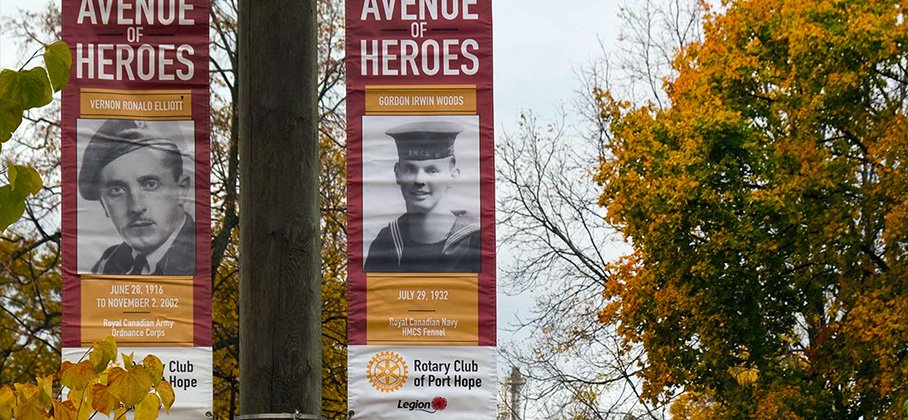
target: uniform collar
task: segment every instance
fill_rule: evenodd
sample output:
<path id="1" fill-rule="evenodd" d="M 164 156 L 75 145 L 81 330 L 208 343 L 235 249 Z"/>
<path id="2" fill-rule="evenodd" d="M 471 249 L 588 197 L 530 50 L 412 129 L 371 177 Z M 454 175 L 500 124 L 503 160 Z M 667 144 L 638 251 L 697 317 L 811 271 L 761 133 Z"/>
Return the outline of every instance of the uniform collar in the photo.
<path id="1" fill-rule="evenodd" d="M 182 216 L 182 219 L 178 225 L 179 227 L 173 231 L 166 241 L 160 246 L 150 253 L 145 255 L 148 265 L 144 268 L 142 273 L 143 275 L 152 273 L 156 270 L 157 264 L 161 261 L 173 244 L 181 231 L 186 222 L 186 213 L 184 212 Z M 133 258 L 137 257 L 141 253 L 139 253 L 133 249 L 132 254 Z"/>

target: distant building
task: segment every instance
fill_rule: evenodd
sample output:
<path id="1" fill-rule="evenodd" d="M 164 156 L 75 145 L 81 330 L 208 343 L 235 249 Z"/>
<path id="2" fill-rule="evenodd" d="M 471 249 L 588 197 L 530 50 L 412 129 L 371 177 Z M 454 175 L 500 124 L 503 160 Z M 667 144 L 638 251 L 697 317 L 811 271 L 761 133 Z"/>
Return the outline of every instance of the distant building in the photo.
<path id="1" fill-rule="evenodd" d="M 512 366 L 511 373 L 502 383 L 498 390 L 500 390 L 497 420 L 523 420 L 523 406 L 524 402 L 521 392 L 523 387 L 527 382 L 516 366 Z"/>

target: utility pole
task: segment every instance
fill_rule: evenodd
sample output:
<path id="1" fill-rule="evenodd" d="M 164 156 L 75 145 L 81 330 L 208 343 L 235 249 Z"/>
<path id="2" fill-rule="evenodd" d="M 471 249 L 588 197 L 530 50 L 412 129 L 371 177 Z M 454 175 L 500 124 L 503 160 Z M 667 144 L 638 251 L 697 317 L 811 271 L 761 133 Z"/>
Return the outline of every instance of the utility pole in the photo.
<path id="1" fill-rule="evenodd" d="M 239 97 L 240 213 L 240 408 L 243 418 L 321 418 L 321 300 L 319 202 L 319 160 L 316 97 L 316 0 L 239 0 Z M 287 417 L 297 411 L 303 416 Z"/>

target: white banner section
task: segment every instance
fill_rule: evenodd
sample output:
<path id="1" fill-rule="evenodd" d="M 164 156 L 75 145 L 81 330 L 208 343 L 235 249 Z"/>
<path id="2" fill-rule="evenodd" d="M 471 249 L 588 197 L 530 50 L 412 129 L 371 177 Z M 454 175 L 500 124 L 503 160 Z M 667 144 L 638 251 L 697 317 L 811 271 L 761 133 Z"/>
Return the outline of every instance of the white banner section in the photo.
<path id="1" fill-rule="evenodd" d="M 369 419 L 480 419 L 495 411 L 497 391 L 496 368 L 496 348 L 467 346 L 428 347 L 374 346 L 349 346 L 349 407 L 357 407 L 352 420 Z"/>
<path id="2" fill-rule="evenodd" d="M 206 419 L 206 413 L 212 410 L 212 397 L 213 393 L 212 374 L 212 349 L 208 347 L 119 347 L 117 352 L 127 354 L 134 353 L 134 360 L 141 362 L 149 353 L 157 356 L 162 362 L 164 366 L 164 379 L 170 382 L 175 392 L 175 400 L 169 416 L 165 416 L 162 411 L 161 419 Z M 70 361 L 76 363 L 87 358 L 87 353 L 91 348 L 63 348 L 63 360 Z M 130 412 L 127 418 L 132 419 L 134 413 Z M 122 364 L 122 358 L 118 358 L 118 363 Z"/>

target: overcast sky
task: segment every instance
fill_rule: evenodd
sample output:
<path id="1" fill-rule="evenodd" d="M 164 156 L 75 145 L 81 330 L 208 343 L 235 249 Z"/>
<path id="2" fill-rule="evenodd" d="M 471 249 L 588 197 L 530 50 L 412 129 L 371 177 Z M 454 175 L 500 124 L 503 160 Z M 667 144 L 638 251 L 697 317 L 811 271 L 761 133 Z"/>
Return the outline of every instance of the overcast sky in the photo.
<path id="1" fill-rule="evenodd" d="M 586 66 L 601 55 L 598 39 L 602 38 L 606 43 L 617 41 L 617 6 L 614 0 L 494 0 L 493 7 L 496 118 L 499 128 L 512 126 L 520 111 L 531 109 L 542 114 L 549 114 L 557 111 L 561 105 L 573 101 L 578 84 L 574 71 L 581 66 Z"/>
<path id="2" fill-rule="evenodd" d="M 562 0 L 555 2 L 548 0 L 493 0 L 496 120 L 499 129 L 504 129 L 512 125 L 521 111 L 531 109 L 543 115 L 555 112 L 563 105 L 572 101 L 577 85 L 575 70 L 600 56 L 598 39 L 602 38 L 607 43 L 617 40 L 617 6 L 615 0 Z M 41 0 L 0 0 L 0 16 L 7 18 L 16 16 L 21 9 L 41 9 L 48 3 Z M 15 65 L 24 57 L 5 33 L 0 33 L 0 64 L 4 69 Z"/>
<path id="3" fill-rule="evenodd" d="M 495 112 L 496 134 L 499 139 L 503 132 L 512 132 L 521 111 L 532 111 L 542 118 L 557 114 L 562 107 L 570 110 L 579 86 L 576 73 L 580 67 L 589 65 L 601 55 L 599 40 L 608 48 L 616 43 L 618 38 L 617 5 L 614 0 L 493 0 L 495 84 Z M 511 339 L 506 330 L 518 311 L 528 309 L 533 301 L 529 295 L 511 297 L 499 295 L 499 310 L 500 342 Z M 7 68 L 17 65 L 23 56 L 6 33 L 0 31 L 0 66 Z M 16 16 L 21 9 L 41 9 L 48 3 L 41 0 L 0 0 L 0 16 L 7 18 Z"/>

